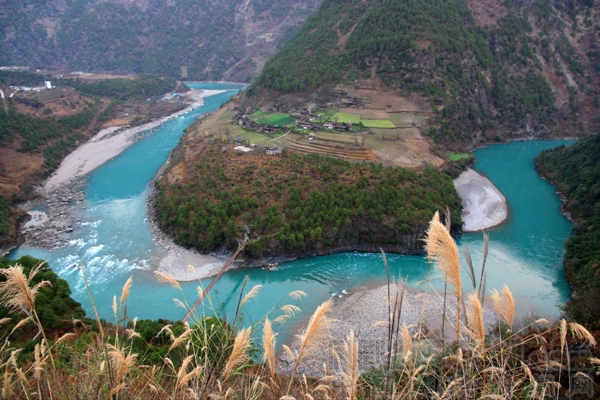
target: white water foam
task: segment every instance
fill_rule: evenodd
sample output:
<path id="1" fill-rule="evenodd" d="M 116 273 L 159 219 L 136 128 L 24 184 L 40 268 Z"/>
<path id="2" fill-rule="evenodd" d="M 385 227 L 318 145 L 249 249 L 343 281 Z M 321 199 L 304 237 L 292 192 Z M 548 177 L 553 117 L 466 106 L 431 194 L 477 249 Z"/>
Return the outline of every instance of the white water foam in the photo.
<path id="1" fill-rule="evenodd" d="M 74 239 L 69 241 L 69 245 L 72 247 L 74 247 L 78 250 L 80 250 L 88 243 L 82 238 L 78 238 L 80 239 Z"/>

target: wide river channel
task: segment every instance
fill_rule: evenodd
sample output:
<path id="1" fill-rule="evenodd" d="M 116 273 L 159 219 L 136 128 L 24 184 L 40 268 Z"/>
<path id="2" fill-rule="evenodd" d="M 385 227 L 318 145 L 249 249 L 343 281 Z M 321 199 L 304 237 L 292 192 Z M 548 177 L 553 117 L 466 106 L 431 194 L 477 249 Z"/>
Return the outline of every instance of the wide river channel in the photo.
<path id="1" fill-rule="evenodd" d="M 132 275 L 134 283 L 127 304 L 128 317 L 180 319 L 186 311 L 176 306 L 173 297 L 192 304 L 196 299 L 198 285 L 208 286 L 210 279 L 182 284 L 183 293 L 156 281 L 153 271 L 166 250 L 156 244 L 147 222 L 146 203 L 150 182 L 178 142 L 184 130 L 201 114 L 215 110 L 243 87 L 231 84 L 197 83 L 190 86 L 200 89 L 220 89 L 228 92 L 206 98 L 203 107 L 166 122 L 118 156 L 90 174 L 85 191 L 85 208 L 77 216 L 82 221 L 69 236 L 70 246 L 52 251 L 23 246 L 8 254 L 13 259 L 28 255 L 47 260 L 51 268 L 69 282 L 75 299 L 82 303 L 89 316 L 93 315 L 90 301 L 79 269 L 71 267 L 80 262 L 84 265 L 96 305 L 101 317 L 110 321 L 114 320 L 111 308 L 113 295 L 119 297 L 123 284 Z M 565 278 L 562 263 L 563 243 L 570 233 L 571 225 L 560 213 L 560 200 L 552 186 L 537 175 L 533 161 L 540 151 L 573 141 L 529 141 L 493 146 L 475 151 L 478 161 L 474 169 L 487 176 L 506 197 L 509 205 L 509 218 L 504 224 L 489 230 L 490 246 L 487 264 L 487 290 L 508 285 L 516 297 L 519 316 L 529 315 L 555 317 L 560 313 L 559 307 L 569 299 L 570 288 Z M 343 301 L 344 292 L 350 293 L 366 286 L 384 282 L 386 274 L 380 254 L 356 253 L 341 253 L 335 255 L 304 259 L 286 263 L 272 269 L 253 269 L 233 270 L 223 275 L 216 285 L 208 304 L 229 316 L 233 314 L 244 278 L 248 276 L 246 291 L 254 285 L 263 285 L 259 297 L 246 303 L 244 317 L 246 322 L 256 321 L 285 302 L 287 293 L 294 290 L 304 290 L 309 296 L 298 303 L 306 317 L 323 301 L 335 294 L 338 301 Z M 428 267 L 424 257 L 388 254 L 388 261 L 394 278 L 407 278 L 409 285 L 417 289 L 422 288 Z M 468 246 L 476 268 L 481 262 L 483 241 L 481 232 L 462 235 L 458 246 Z M 440 277 L 434 274 L 433 286 L 443 288 Z M 463 288 L 470 288 L 470 280 L 464 272 Z"/>

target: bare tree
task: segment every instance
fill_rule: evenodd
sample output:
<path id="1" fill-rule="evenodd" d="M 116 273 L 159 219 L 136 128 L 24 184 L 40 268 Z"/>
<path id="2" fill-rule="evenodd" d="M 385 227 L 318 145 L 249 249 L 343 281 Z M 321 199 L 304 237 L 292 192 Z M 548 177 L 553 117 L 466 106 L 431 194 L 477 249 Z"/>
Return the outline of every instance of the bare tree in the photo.
<path id="1" fill-rule="evenodd" d="M 350 132 L 355 141 L 355 145 L 358 146 L 358 140 L 359 132 L 357 129 L 356 131 L 352 130 L 352 125 L 350 122 Z"/>

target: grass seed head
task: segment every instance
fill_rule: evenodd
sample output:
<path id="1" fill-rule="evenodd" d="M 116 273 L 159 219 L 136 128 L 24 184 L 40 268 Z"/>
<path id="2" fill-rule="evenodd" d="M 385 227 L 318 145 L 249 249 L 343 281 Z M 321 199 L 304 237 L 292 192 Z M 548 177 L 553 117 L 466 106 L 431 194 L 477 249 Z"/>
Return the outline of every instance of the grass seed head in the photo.
<path id="1" fill-rule="evenodd" d="M 0 269 L 0 274 L 5 277 L 5 281 L 0 282 L 0 305 L 16 312 L 23 312 L 29 315 L 35 310 L 35 298 L 40 289 L 52 285 L 47 281 L 42 281 L 30 288 L 30 285 L 33 278 L 39 271 L 44 263 L 40 263 L 36 267 L 32 269 L 28 277 L 24 274 L 23 267 L 17 264 L 8 268 Z"/>
<path id="2" fill-rule="evenodd" d="M 239 331 L 234 340 L 234 343 L 232 351 L 224 369 L 223 376 L 224 380 L 239 366 L 249 360 L 248 349 L 250 345 L 250 336 L 251 332 L 250 328 L 246 328 Z"/>

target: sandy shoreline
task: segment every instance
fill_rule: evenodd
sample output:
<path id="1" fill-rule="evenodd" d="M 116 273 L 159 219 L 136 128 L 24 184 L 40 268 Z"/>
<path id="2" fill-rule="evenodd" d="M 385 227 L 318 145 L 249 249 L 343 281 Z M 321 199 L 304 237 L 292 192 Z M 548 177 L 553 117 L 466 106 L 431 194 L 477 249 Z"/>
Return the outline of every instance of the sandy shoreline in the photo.
<path id="1" fill-rule="evenodd" d="M 335 305 L 329 315 L 331 321 L 328 326 L 329 331 L 324 349 L 340 348 L 351 329 L 359 343 L 359 371 L 363 373 L 373 368 L 384 364 L 387 347 L 388 328 L 387 324 L 374 325 L 387 320 L 388 308 L 388 289 L 386 284 L 368 288 L 364 288 L 341 299 L 336 299 Z M 406 288 L 403 301 L 400 324 L 405 323 L 413 336 L 418 332 L 420 321 L 423 320 L 423 339 L 434 345 L 438 344 L 440 339 L 443 304 L 443 293 L 436 293 L 430 288 L 427 293 Z M 329 350 L 324 350 L 317 356 L 312 356 L 302 361 L 297 374 L 318 377 L 323 376 L 323 364 L 326 363 L 328 372 L 338 370 L 335 358 Z M 456 321 L 456 298 L 449 294 L 446 306 L 447 320 L 445 327 L 447 342 L 452 342 L 454 337 L 454 325 Z M 278 356 L 279 372 L 290 373 L 294 362 L 286 353 L 282 352 Z M 488 330 L 495 326 L 497 319 L 495 311 L 485 305 L 484 310 L 484 321 Z M 299 342 L 295 337 L 291 343 L 286 343 L 294 351 L 299 350 Z M 391 285 L 392 299 L 400 289 L 400 285 Z M 302 330 L 307 325 L 305 321 Z"/>
<path id="2" fill-rule="evenodd" d="M 203 255 L 191 250 L 186 249 L 174 244 L 170 245 L 166 255 L 162 257 L 156 270 L 172 277 L 178 281 L 185 282 L 198 280 L 216 275 L 226 262 L 209 255 Z"/>
<path id="3" fill-rule="evenodd" d="M 193 89 L 187 95 L 195 101 L 183 110 L 147 124 L 129 128 L 125 127 L 114 127 L 103 129 L 88 141 L 80 146 L 66 157 L 63 160 L 58 168 L 46 181 L 44 185 L 44 190 L 49 193 L 54 191 L 60 186 L 87 174 L 118 155 L 134 143 L 137 136 L 142 132 L 158 126 L 171 119 L 175 118 L 203 105 L 205 97 L 225 92 L 225 90 L 201 90 Z"/>
<path id="4" fill-rule="evenodd" d="M 500 224 L 508 217 L 508 210 L 506 198 L 493 184 L 490 180 L 469 168 L 460 174 L 460 176 L 454 180 L 454 184 L 458 193 L 462 200 L 463 207 L 462 218 L 464 223 L 463 230 L 467 232 L 480 231 Z"/>
<path id="5" fill-rule="evenodd" d="M 153 234 L 155 242 L 165 250 L 165 254 L 161 257 L 155 270 L 168 275 L 181 282 L 195 281 L 216 275 L 222 268 L 228 259 L 228 255 L 222 255 L 218 258 L 212 255 L 201 254 L 192 249 L 187 249 L 175 243 L 174 240 L 161 230 L 158 221 L 154 212 L 155 191 L 153 182 L 151 184 L 151 192 L 149 195 L 147 204 L 148 210 L 148 223 Z M 229 269 L 236 268 L 232 263 Z"/>

